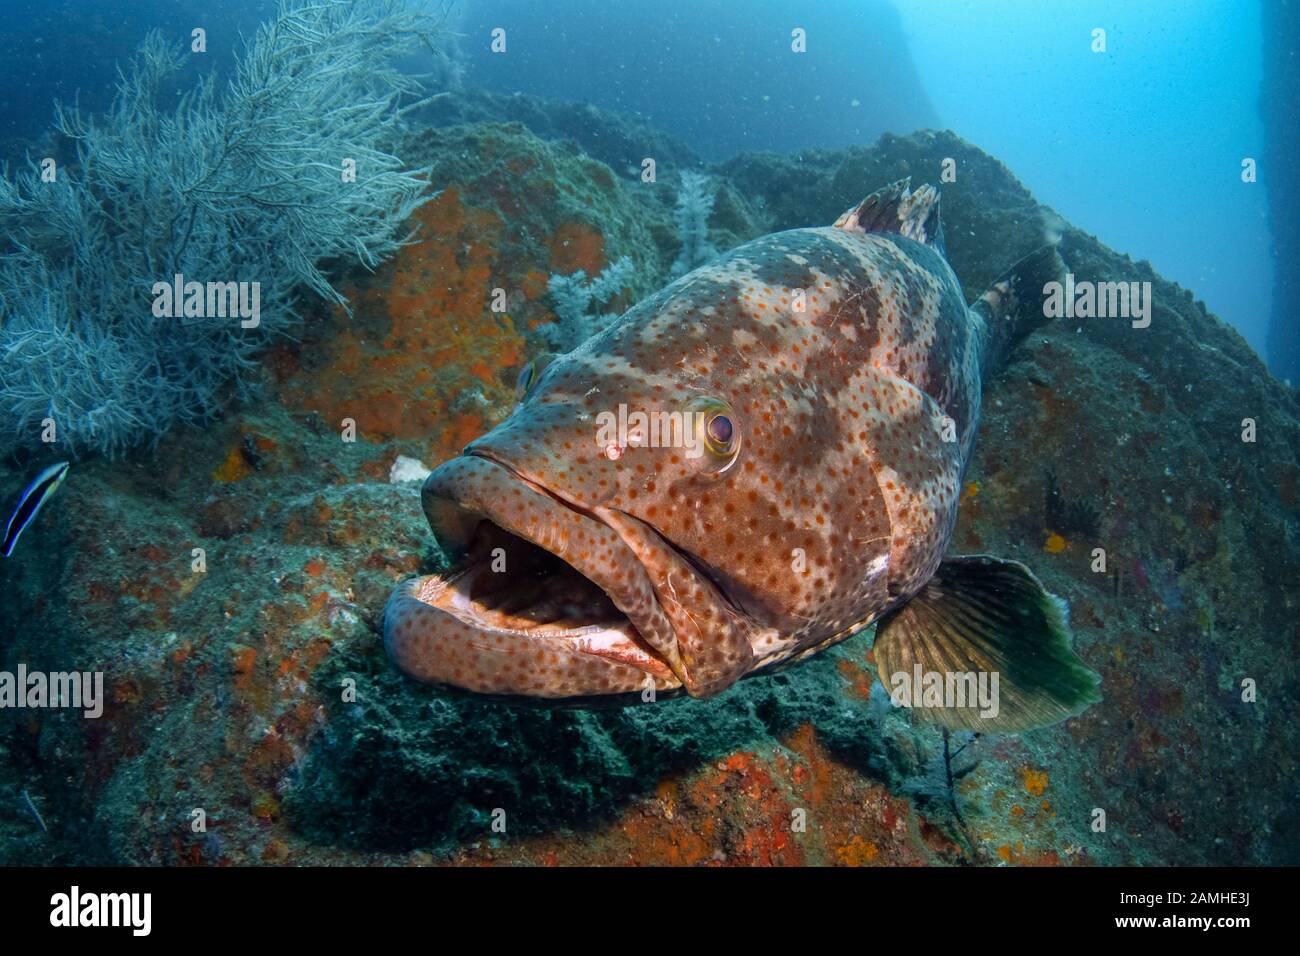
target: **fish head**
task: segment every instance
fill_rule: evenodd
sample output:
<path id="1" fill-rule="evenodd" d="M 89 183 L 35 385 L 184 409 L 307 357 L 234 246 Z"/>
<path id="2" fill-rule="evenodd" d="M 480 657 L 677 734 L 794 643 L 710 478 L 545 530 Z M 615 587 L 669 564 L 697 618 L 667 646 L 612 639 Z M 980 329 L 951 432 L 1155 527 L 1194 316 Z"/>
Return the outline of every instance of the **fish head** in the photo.
<path id="1" fill-rule="evenodd" d="M 841 428 L 834 406 L 777 359 L 778 341 L 737 349 L 735 336 L 700 333 L 667 343 L 655 334 L 663 293 L 628 312 L 617 325 L 549 364 L 508 418 L 429 475 L 422 492 L 425 514 L 442 547 L 465 555 L 454 571 L 412 582 L 394 596 L 385 618 L 386 644 L 400 668 L 419 679 L 489 693 L 568 697 L 682 689 L 693 696 L 711 696 L 752 670 L 795 654 L 803 635 L 828 635 L 854 615 L 865 594 L 857 562 L 844 560 L 851 533 L 867 518 L 887 555 L 885 508 L 871 475 L 828 456 L 826 442 L 836 445 Z M 836 528 L 836 516 L 852 512 L 849 528 Z"/>

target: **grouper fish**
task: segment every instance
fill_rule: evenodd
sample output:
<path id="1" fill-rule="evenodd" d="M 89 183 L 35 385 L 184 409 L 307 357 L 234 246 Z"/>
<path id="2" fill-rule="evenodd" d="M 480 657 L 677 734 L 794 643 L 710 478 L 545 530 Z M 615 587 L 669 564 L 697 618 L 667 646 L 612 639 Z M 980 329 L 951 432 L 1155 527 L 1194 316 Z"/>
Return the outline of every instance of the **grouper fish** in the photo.
<path id="1" fill-rule="evenodd" d="M 988 556 L 946 556 L 979 418 L 982 385 L 1020 335 L 1044 321 L 1043 287 L 1066 273 L 1058 252 L 1049 245 L 1020 261 L 969 308 L 943 248 L 938 192 L 905 180 L 875 192 L 829 227 L 787 230 L 750 241 L 676 280 L 536 375 L 507 419 L 431 473 L 422 487 L 422 507 L 442 549 L 461 557 L 448 571 L 401 583 L 384 610 L 384 646 L 399 670 L 420 681 L 481 693 L 555 699 L 623 695 L 633 702 L 676 690 L 704 699 L 748 675 L 793 663 L 873 625 L 876 673 L 888 689 L 916 676 L 998 675 L 997 714 L 928 693 L 911 704 L 922 717 L 953 728 L 1009 732 L 1055 723 L 1096 702 L 1099 679 L 1072 652 L 1065 608 L 1022 563 Z"/>

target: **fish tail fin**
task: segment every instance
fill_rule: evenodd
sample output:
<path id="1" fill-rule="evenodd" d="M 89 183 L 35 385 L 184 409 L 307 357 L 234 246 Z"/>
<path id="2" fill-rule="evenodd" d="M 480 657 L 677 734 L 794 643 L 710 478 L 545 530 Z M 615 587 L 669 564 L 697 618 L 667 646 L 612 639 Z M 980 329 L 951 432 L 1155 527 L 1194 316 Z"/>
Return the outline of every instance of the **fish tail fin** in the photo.
<path id="1" fill-rule="evenodd" d="M 985 370 L 995 370 L 1000 367 L 1010 349 L 1023 337 L 1050 320 L 1045 310 L 1046 288 L 1052 282 L 1064 283 L 1067 270 L 1054 242 L 1043 246 L 1023 258 L 995 281 L 970 308 L 984 321 L 986 329 Z"/>
<path id="2" fill-rule="evenodd" d="M 950 729 L 997 733 L 1016 732 L 1042 727 L 1079 714 L 1099 700 L 1100 677 L 1084 665 L 1071 648 L 1065 601 L 1047 592 L 1026 565 L 979 554 L 945 559 L 930 582 L 904 605 L 879 624 L 873 649 L 878 676 L 897 704 L 912 707 L 922 718 Z"/>

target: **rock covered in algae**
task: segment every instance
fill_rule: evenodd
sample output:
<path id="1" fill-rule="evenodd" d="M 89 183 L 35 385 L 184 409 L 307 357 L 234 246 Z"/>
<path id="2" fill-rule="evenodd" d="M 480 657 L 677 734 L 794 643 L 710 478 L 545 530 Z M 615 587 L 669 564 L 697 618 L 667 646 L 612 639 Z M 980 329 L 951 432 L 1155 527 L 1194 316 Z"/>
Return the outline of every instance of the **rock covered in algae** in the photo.
<path id="1" fill-rule="evenodd" d="M 950 741 L 891 708 L 873 677 L 866 634 L 782 673 L 746 680 L 716 699 L 590 710 L 506 705 L 410 684 L 388 667 L 375 626 L 393 583 L 443 559 L 419 511 L 417 486 L 387 480 L 398 454 L 436 463 L 509 411 L 516 372 L 538 347 L 532 332 L 550 319 L 545 278 L 633 256 L 643 294 L 663 278 L 674 256 L 672 170 L 661 170 L 662 192 L 517 125 L 471 125 L 423 132 L 412 148 L 432 163 L 439 196 L 420 212 L 418 241 L 372 277 L 356 276 L 348 288 L 355 314 L 317 313 L 297 341 L 267 353 L 260 393 L 208 431 L 176 431 L 152 458 L 82 464 L 0 574 L 9 599 L 0 610 L 0 665 L 105 671 L 109 700 L 99 721 L 60 712 L 0 711 L 0 861 L 192 864 L 481 862 L 564 863 L 1295 863 L 1297 824 L 1287 787 L 1295 750 L 1295 581 L 1300 570 L 1300 408 L 1234 334 L 1185 292 L 1042 209 L 1002 165 L 949 133 L 887 137 L 871 148 L 740 157 L 716 169 L 715 241 L 723 247 L 772 229 L 825 224 L 873 188 L 905 175 L 936 182 L 947 157 L 956 160 L 957 182 L 943 186 L 948 252 L 970 298 L 1053 230 L 1076 278 L 1151 281 L 1155 302 L 1149 329 L 1116 320 L 1060 321 L 1032 335 L 987 389 L 978 449 L 967 478 L 954 549 L 1021 558 L 1070 603 L 1079 654 L 1103 675 L 1104 702 L 1068 724 L 1023 736 Z M 509 292 L 506 312 L 486 308 L 494 288 Z M 39 808 L 49 833 L 38 830 L 22 792 Z M 1242 442 L 1243 419 L 1256 422 L 1256 442 Z M 1242 701 L 1242 681 L 1257 682 L 1256 702 Z"/>

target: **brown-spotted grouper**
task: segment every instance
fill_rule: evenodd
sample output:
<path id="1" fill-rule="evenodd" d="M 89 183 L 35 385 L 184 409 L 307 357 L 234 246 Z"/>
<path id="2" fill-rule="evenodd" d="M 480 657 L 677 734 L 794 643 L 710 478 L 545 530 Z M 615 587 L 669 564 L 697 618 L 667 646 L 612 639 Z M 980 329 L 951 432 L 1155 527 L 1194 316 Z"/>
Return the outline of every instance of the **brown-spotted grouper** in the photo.
<path id="1" fill-rule="evenodd" d="M 534 377 L 510 417 L 429 475 L 422 492 L 423 509 L 442 548 L 464 555 L 453 571 L 402 583 L 385 608 L 384 639 L 389 655 L 406 675 L 482 693 L 561 698 L 683 690 L 696 698 L 716 694 L 746 675 L 810 655 L 875 623 L 874 655 L 881 681 L 923 715 L 953 728 L 1011 732 L 1062 720 L 1096 701 L 1098 679 L 1071 651 L 1063 602 L 1046 592 L 1025 565 L 986 556 L 945 557 L 979 417 L 982 381 L 1019 335 L 1043 321 L 1043 286 L 1064 276 L 1063 262 L 1050 245 L 1019 262 L 969 309 L 943 250 L 936 190 L 900 182 L 876 192 L 829 227 L 789 230 L 753 240 L 678 279 Z M 976 706 L 973 680 L 991 677 L 998 700 Z"/>

